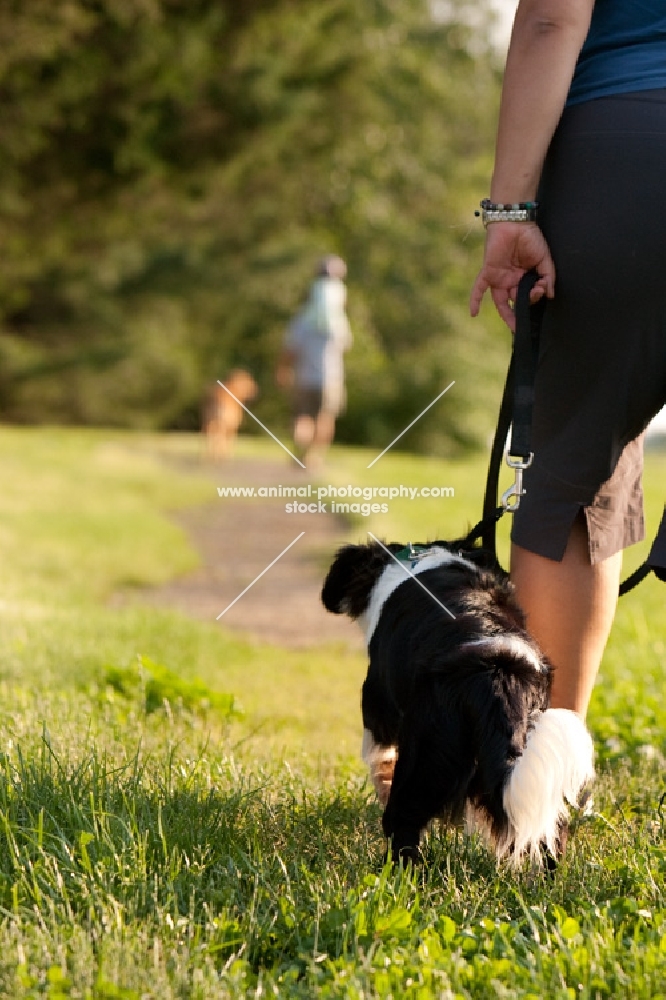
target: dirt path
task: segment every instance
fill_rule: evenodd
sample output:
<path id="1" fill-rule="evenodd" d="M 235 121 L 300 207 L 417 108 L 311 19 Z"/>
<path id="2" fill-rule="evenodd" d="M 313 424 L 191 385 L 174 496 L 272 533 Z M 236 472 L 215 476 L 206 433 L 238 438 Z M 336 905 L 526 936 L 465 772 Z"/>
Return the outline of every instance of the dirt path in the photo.
<path id="1" fill-rule="evenodd" d="M 198 619 L 213 621 L 302 531 L 306 533 L 219 620 L 223 627 L 293 649 L 335 640 L 362 649 L 361 631 L 349 619 L 326 612 L 320 601 L 321 586 L 335 550 L 344 542 L 344 523 L 332 514 L 293 514 L 285 512 L 286 498 L 249 498 L 220 498 L 208 505 L 180 512 L 176 517 L 201 555 L 202 566 L 191 574 L 145 594 L 147 603 L 173 608 Z M 282 462 L 262 463 L 245 459 L 236 459 L 221 466 L 212 479 L 212 494 L 218 486 L 301 486 L 313 481 L 309 474 Z"/>

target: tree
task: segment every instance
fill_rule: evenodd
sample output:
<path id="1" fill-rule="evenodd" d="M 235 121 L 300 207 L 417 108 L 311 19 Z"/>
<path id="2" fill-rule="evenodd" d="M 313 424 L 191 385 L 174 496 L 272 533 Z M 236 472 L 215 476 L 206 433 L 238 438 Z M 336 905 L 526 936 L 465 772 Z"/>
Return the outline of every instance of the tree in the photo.
<path id="1" fill-rule="evenodd" d="M 339 251 L 350 264 L 350 311 L 357 342 L 349 364 L 349 413 L 339 426 L 346 439 L 383 443 L 455 377 L 464 384 L 438 408 L 438 420 L 414 429 L 407 446 L 437 448 L 472 442 L 487 406 L 476 389 L 494 382 L 497 353 L 484 326 L 466 320 L 466 291 L 478 258 L 478 240 L 467 239 L 473 208 L 485 191 L 498 89 L 498 68 L 484 39 L 471 54 L 470 33 L 453 6 L 452 21 L 436 21 L 426 0 L 244 0 L 66 0 L 33 0 L 0 11 L 3 178 L 0 184 L 0 408 L 5 418 L 162 426 L 194 424 L 202 387 L 239 362 L 251 367 L 263 390 L 256 411 L 267 420 L 286 420 L 286 403 L 272 392 L 272 372 L 285 326 L 305 292 L 314 263 L 322 251 Z"/>

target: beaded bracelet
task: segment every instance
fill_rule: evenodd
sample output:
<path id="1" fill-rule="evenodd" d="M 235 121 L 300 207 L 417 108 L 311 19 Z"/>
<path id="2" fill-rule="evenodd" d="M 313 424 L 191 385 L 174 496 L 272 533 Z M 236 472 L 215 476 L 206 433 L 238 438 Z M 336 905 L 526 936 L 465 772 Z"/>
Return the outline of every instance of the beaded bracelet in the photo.
<path id="1" fill-rule="evenodd" d="M 495 203 L 486 198 L 481 201 L 480 205 L 481 211 L 475 211 L 475 217 L 481 216 L 484 227 L 493 222 L 535 222 L 539 202 L 533 201 L 514 203 Z"/>

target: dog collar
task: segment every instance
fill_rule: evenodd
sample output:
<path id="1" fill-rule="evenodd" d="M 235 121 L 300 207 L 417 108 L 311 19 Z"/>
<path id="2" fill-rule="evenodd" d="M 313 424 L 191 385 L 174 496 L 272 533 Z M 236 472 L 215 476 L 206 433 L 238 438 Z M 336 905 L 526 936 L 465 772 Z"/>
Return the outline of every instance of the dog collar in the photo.
<path id="1" fill-rule="evenodd" d="M 385 602 L 397 588 L 413 577 L 430 570 L 449 565 L 461 565 L 474 572 L 478 572 L 477 567 L 460 553 L 456 553 L 440 545 L 435 544 L 414 546 L 410 544 L 392 555 L 391 561 L 384 566 L 370 593 L 367 607 L 358 620 L 366 636 L 366 643 L 369 645 L 382 613 Z"/>
<path id="2" fill-rule="evenodd" d="M 410 542 L 408 545 L 394 554 L 394 558 L 398 561 L 409 565 L 410 569 L 414 569 L 421 560 L 431 555 L 437 554 L 442 551 L 442 546 L 432 545 L 414 545 Z M 474 565 L 469 563 L 461 551 L 452 554 L 457 555 L 467 563 L 472 568 L 477 569 Z"/>
<path id="3" fill-rule="evenodd" d="M 435 551 L 437 547 L 422 545 L 414 545 L 410 542 L 407 546 L 396 553 L 394 557 L 399 561 L 408 564 L 412 570 L 421 559 Z"/>

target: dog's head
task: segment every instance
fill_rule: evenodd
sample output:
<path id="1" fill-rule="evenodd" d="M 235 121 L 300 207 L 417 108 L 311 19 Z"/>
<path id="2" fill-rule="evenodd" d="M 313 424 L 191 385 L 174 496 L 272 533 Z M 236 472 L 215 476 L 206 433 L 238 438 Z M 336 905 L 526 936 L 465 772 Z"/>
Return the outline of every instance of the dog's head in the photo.
<path id="1" fill-rule="evenodd" d="M 258 391 L 258 387 L 254 379 L 249 372 L 243 369 L 233 369 L 227 376 L 224 383 L 230 392 L 239 400 L 243 402 L 253 400 L 257 395 Z M 228 396 L 223 388 L 221 392 Z"/>
<path id="2" fill-rule="evenodd" d="M 321 596 L 324 605 L 329 611 L 339 614 L 346 614 L 353 619 L 357 619 L 367 610 L 372 590 L 385 569 L 395 561 L 393 557 L 406 552 L 410 547 L 400 543 L 391 543 L 386 546 L 373 542 L 365 545 L 348 545 L 339 550 L 324 583 Z M 488 570 L 494 573 L 500 569 L 492 553 L 466 543 L 463 539 L 454 542 L 440 541 L 431 542 L 426 546 L 415 546 L 416 550 L 449 552 L 480 571 Z M 410 565 L 407 557 L 405 564 Z"/>
<path id="3" fill-rule="evenodd" d="M 324 583 L 321 596 L 323 603 L 327 610 L 337 614 L 347 614 L 355 620 L 366 610 L 371 591 L 387 564 L 392 561 L 389 552 L 398 553 L 404 546 L 393 543 L 385 548 L 376 543 L 364 545 L 347 545 L 338 551 Z"/>

